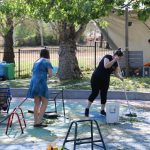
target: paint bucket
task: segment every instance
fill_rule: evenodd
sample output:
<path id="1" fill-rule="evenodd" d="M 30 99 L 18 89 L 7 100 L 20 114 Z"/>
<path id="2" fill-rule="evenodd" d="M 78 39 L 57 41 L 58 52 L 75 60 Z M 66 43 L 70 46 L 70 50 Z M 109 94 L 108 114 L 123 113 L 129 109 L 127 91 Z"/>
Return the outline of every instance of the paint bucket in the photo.
<path id="1" fill-rule="evenodd" d="M 1 63 L 0 64 L 0 76 L 6 76 L 6 71 L 7 73 L 6 66 L 7 64 L 3 62 Z"/>
<path id="2" fill-rule="evenodd" d="M 58 69 L 58 67 L 53 67 L 52 71 L 52 75 L 56 76 Z"/>
<path id="3" fill-rule="evenodd" d="M 115 102 L 111 103 L 107 103 L 106 106 L 106 122 L 109 123 L 118 123 L 119 121 L 119 112 L 120 104 Z"/>
<path id="4" fill-rule="evenodd" d="M 8 79 L 10 80 L 15 78 L 15 68 L 14 70 L 15 66 L 14 63 L 9 63 L 4 62 L 0 63 L 0 76 L 4 76 Z"/>

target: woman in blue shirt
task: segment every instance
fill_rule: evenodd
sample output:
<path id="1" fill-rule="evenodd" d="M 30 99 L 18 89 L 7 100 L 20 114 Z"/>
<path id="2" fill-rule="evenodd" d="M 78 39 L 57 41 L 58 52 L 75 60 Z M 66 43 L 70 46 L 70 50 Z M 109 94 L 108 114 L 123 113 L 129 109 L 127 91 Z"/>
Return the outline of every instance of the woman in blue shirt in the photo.
<path id="1" fill-rule="evenodd" d="M 34 98 L 34 127 L 46 127 L 47 125 L 42 123 L 42 119 L 48 104 L 48 92 L 47 79 L 47 75 L 52 76 L 52 70 L 53 68 L 51 64 L 49 58 L 50 60 L 49 51 L 46 49 L 42 49 L 40 53 L 40 57 L 34 64 L 32 70 L 32 76 L 28 92 L 28 97 L 30 98 Z"/>

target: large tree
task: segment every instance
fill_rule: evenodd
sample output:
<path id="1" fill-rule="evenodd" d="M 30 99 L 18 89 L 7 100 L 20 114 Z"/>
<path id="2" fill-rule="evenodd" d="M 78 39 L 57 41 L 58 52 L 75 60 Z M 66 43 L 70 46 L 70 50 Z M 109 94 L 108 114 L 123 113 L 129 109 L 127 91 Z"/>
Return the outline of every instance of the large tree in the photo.
<path id="1" fill-rule="evenodd" d="M 31 1 L 28 1 L 28 3 L 31 7 L 30 11 L 32 15 L 47 22 L 54 21 L 58 31 L 60 44 L 59 55 L 59 63 L 58 76 L 60 80 L 62 80 L 80 78 L 82 74 L 80 69 L 78 65 L 78 62 L 76 56 L 76 43 L 81 35 L 84 31 L 88 22 L 93 19 L 95 19 L 108 15 L 112 8 L 113 8 L 114 2 L 115 1 L 109 0 L 62 0 L 35 0 Z"/>
<path id="2" fill-rule="evenodd" d="M 30 12 L 33 16 L 43 20 L 47 22 L 53 21 L 57 24 L 56 25 L 58 31 L 60 44 L 59 57 L 59 64 L 58 77 L 62 80 L 78 78 L 80 78 L 82 73 L 81 73 L 76 56 L 76 43 L 80 36 L 84 31 L 88 22 L 92 20 L 98 19 L 108 15 L 115 8 L 119 9 L 119 6 L 123 6 L 125 1 L 127 0 L 31 0 L 33 1 L 26 0 L 30 6 L 31 7 Z M 148 18 L 148 13 L 149 0 L 131 0 L 131 1 L 134 6 L 133 8 L 137 10 L 139 14 L 139 16 L 143 16 L 140 14 L 144 14 L 145 18 L 144 19 Z M 143 10 L 139 9 L 141 5 L 142 2 L 146 6 Z"/>
<path id="3" fill-rule="evenodd" d="M 15 25 L 17 25 L 23 18 L 26 13 L 27 9 L 25 9 L 25 5 L 23 3 L 24 0 L 1 0 L 0 3 L 0 34 L 4 39 L 4 50 L 3 61 L 6 61 L 8 63 L 12 63 L 16 62 L 14 60 L 15 55 L 14 57 L 13 42 L 13 33 Z M 19 17 L 19 21 L 18 19 Z"/>
<path id="4" fill-rule="evenodd" d="M 126 0 L 31 0 L 0 0 L 0 17 L 1 21 L 0 26 L 0 33 L 3 33 L 4 40 L 5 42 L 4 46 L 5 46 L 4 50 L 6 53 L 3 58 L 8 62 L 14 62 L 13 46 L 13 39 L 11 39 L 13 34 L 14 23 L 13 22 L 14 18 L 22 17 L 25 13 L 31 15 L 37 19 L 41 19 L 47 22 L 53 21 L 57 24 L 57 28 L 59 35 L 60 44 L 59 59 L 59 66 L 58 75 L 61 80 L 79 78 L 81 77 L 81 73 L 76 56 L 76 43 L 78 39 L 85 29 L 86 25 L 89 21 L 101 18 L 108 15 L 114 7 L 122 6 Z M 149 0 L 131 0 L 134 6 L 133 8 L 137 10 L 140 18 L 147 19 L 149 16 Z M 141 4 L 144 4 L 144 9 L 140 10 Z"/>

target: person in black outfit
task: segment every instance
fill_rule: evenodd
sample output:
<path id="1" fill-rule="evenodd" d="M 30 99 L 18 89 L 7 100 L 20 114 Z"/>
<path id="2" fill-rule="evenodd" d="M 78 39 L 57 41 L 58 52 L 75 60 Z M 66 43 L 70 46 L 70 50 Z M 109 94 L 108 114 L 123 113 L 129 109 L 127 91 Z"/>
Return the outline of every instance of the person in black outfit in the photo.
<path id="1" fill-rule="evenodd" d="M 122 80 L 124 79 L 120 73 L 120 69 L 119 65 L 117 61 L 123 56 L 123 53 L 120 47 L 114 54 L 113 56 L 111 55 L 105 55 L 100 61 L 98 66 L 93 73 L 91 79 L 91 85 L 92 91 L 88 99 L 88 104 L 85 110 L 85 116 L 88 117 L 89 115 L 89 110 L 91 105 L 98 95 L 100 91 L 101 103 L 101 113 L 102 115 L 106 115 L 105 109 L 105 105 L 107 100 L 107 94 L 109 86 L 110 80 L 110 76 L 113 72 L 115 76 Z"/>

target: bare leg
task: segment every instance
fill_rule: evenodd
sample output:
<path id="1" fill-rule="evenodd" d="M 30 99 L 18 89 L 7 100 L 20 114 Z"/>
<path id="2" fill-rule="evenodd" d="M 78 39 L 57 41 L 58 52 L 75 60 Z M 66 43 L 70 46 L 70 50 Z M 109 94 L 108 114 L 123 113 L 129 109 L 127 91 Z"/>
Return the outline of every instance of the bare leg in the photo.
<path id="1" fill-rule="evenodd" d="M 41 96 L 41 100 L 42 104 L 40 108 L 40 111 L 38 121 L 38 123 L 39 125 L 42 121 L 42 119 L 48 104 L 48 100 L 46 98 L 42 97 Z"/>
<path id="2" fill-rule="evenodd" d="M 85 110 L 85 116 L 88 117 L 89 115 L 89 110 L 92 103 L 92 101 L 91 103 L 88 99 L 88 103 L 87 106 Z"/>
<path id="3" fill-rule="evenodd" d="M 34 124 L 38 124 L 38 120 L 40 107 L 41 103 L 40 97 L 35 97 L 34 100 Z"/>
<path id="4" fill-rule="evenodd" d="M 92 103 L 92 101 L 91 103 L 88 99 L 88 103 L 86 108 L 88 108 L 89 109 Z"/>
<path id="5" fill-rule="evenodd" d="M 105 104 L 101 104 L 101 111 L 104 110 L 105 110 Z"/>

